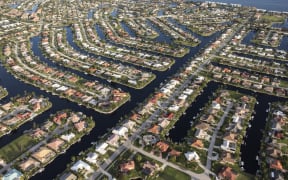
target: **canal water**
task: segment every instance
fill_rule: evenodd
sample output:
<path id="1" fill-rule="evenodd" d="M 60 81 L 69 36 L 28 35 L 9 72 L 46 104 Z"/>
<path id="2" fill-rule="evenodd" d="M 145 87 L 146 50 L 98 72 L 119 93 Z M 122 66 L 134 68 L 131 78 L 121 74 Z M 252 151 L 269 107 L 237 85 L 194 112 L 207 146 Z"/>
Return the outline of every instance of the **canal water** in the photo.
<path id="1" fill-rule="evenodd" d="M 244 143 L 241 147 L 241 159 L 244 163 L 244 167 L 245 171 L 251 174 L 256 174 L 256 172 L 259 167 L 256 158 L 260 149 L 260 141 L 262 138 L 263 134 L 262 132 L 265 126 L 266 122 L 265 120 L 269 113 L 265 111 L 268 110 L 269 102 L 282 101 L 287 101 L 287 99 L 273 96 L 261 93 L 257 93 L 250 90 L 240 88 L 228 85 L 213 81 L 212 81 L 207 84 L 203 91 L 190 106 L 185 113 L 179 120 L 175 125 L 175 128 L 171 129 L 169 133 L 169 138 L 174 142 L 183 142 L 187 135 L 188 130 L 191 129 L 190 121 L 194 121 L 193 117 L 196 117 L 201 111 L 201 110 L 209 100 L 209 98 L 212 98 L 213 92 L 215 92 L 218 88 L 222 87 L 225 89 L 230 90 L 237 91 L 244 94 L 252 96 L 257 98 L 258 104 L 255 105 L 253 117 L 254 117 L 251 121 L 251 128 L 247 128 L 246 135 L 248 136 L 244 137 Z"/>
<path id="2" fill-rule="evenodd" d="M 259 9 L 265 9 L 271 11 L 283 11 L 287 12 L 288 10 L 288 5 L 287 0 L 210 0 L 214 2 L 219 2 L 233 4 L 240 4 L 244 6 L 250 6 L 255 7 Z M 199 1 L 203 2 L 208 0 L 197 0 L 195 1 Z"/>
<path id="3" fill-rule="evenodd" d="M 81 111 L 89 116 L 92 116 L 96 123 L 96 125 L 89 135 L 84 136 L 81 141 L 71 146 L 66 152 L 66 153 L 59 156 L 50 164 L 46 166 L 44 171 L 31 178 L 32 179 L 53 179 L 58 174 L 64 171 L 67 164 L 71 162 L 71 156 L 77 156 L 79 152 L 91 147 L 91 142 L 94 142 L 98 140 L 111 128 L 115 126 L 124 116 L 130 113 L 137 105 L 145 100 L 160 84 L 166 82 L 167 78 L 173 75 L 189 60 L 218 36 L 220 34 L 215 34 L 204 41 L 198 46 L 191 49 L 190 53 L 182 58 L 176 58 L 176 63 L 168 70 L 164 72 L 152 72 L 158 75 L 156 79 L 142 90 L 137 90 L 115 83 L 109 83 L 105 80 L 88 75 L 59 65 L 43 55 L 39 46 L 41 40 L 40 36 L 38 36 L 31 38 L 31 46 L 34 56 L 49 66 L 58 68 L 58 69 L 74 73 L 86 79 L 93 80 L 97 80 L 104 84 L 107 84 L 115 88 L 119 88 L 131 94 L 131 100 L 124 105 L 112 114 L 106 115 L 101 114 L 72 102 L 46 92 L 26 83 L 21 82 L 8 73 L 3 66 L 0 66 L 0 85 L 8 89 L 9 95 L 1 101 L 2 104 L 9 101 L 10 98 L 17 95 L 23 95 L 24 91 L 33 92 L 38 95 L 42 95 L 49 98 L 53 105 L 51 109 L 47 111 L 21 126 L 10 134 L 0 138 L 0 147 L 4 146 L 21 135 L 26 130 L 31 128 L 35 125 L 38 126 L 46 120 L 52 114 L 64 108 L 67 109 L 71 109 L 75 111 Z M 99 57 L 80 48 L 73 42 L 73 35 L 70 28 L 66 28 L 68 44 L 72 46 L 77 51 L 83 54 L 89 55 L 93 57 Z M 110 60 L 112 59 L 100 57 L 105 60 Z M 161 36 L 163 34 L 157 29 L 160 33 Z M 145 68 L 141 68 L 146 70 Z"/>
<path id="4" fill-rule="evenodd" d="M 94 118 L 96 125 L 89 135 L 84 136 L 81 141 L 75 144 L 68 149 L 65 154 L 59 156 L 50 164 L 46 166 L 44 171 L 31 178 L 36 180 L 41 179 L 53 179 L 58 174 L 64 171 L 67 164 L 71 162 L 71 156 L 77 156 L 79 152 L 91 147 L 91 142 L 97 141 L 102 136 L 106 133 L 108 129 L 114 127 L 121 119 L 121 118 L 130 113 L 137 105 L 145 100 L 150 94 L 170 77 L 176 73 L 184 64 L 201 51 L 210 43 L 218 37 L 221 33 L 216 33 L 209 37 L 201 38 L 201 44 L 193 48 L 190 48 L 190 52 L 182 58 L 175 58 L 175 64 L 168 70 L 164 72 L 151 71 L 158 77 L 142 90 L 137 90 L 115 83 L 109 83 L 105 80 L 98 78 L 67 68 L 58 65 L 42 55 L 40 48 L 38 46 L 41 39 L 40 37 L 35 37 L 31 39 L 32 46 L 32 50 L 35 56 L 50 66 L 74 73 L 86 79 L 93 80 L 97 80 L 104 84 L 107 84 L 115 88 L 119 88 L 131 94 L 131 100 L 124 105 L 112 114 L 106 115 L 101 114 L 72 102 L 58 97 L 27 84 L 24 83 L 16 79 L 6 71 L 4 67 L 0 66 L 0 85 L 4 86 L 8 90 L 9 94 L 1 103 L 7 102 L 9 98 L 18 94 L 23 95 L 25 91 L 30 92 L 34 92 L 38 95 L 44 95 L 44 97 L 48 97 L 53 104 L 52 108 L 48 111 L 37 117 L 32 121 L 28 122 L 10 134 L 0 138 L 0 147 L 2 147 L 18 137 L 26 130 L 31 128 L 34 123 L 39 124 L 46 120 L 50 114 L 55 112 L 64 108 L 71 109 L 75 111 L 80 111 Z M 180 141 L 187 134 L 187 130 L 190 128 L 189 123 L 194 115 L 198 113 L 196 109 L 201 108 L 219 85 L 214 82 L 210 82 L 204 90 L 204 92 L 195 100 L 199 103 L 192 103 L 192 106 L 186 111 L 186 115 L 182 117 L 176 124 L 174 129 L 170 133 L 171 138 L 176 141 Z M 255 118 L 255 124 L 252 124 L 252 128 L 247 131 L 248 137 L 252 136 L 253 137 L 246 140 L 246 146 L 241 149 L 242 153 L 242 158 L 245 163 L 245 169 L 252 174 L 256 166 L 253 164 L 246 163 L 253 160 L 250 156 L 254 157 L 255 153 L 248 154 L 249 151 L 258 153 L 256 142 L 261 138 L 261 129 L 263 129 L 265 122 L 261 122 L 262 117 L 258 117 L 256 113 Z M 73 36 L 71 28 L 65 28 L 68 44 L 74 48 L 78 52 L 94 57 L 100 57 L 105 60 L 111 61 L 111 59 L 89 53 L 76 45 L 73 41 Z M 255 110 L 257 112 L 266 107 L 265 104 L 273 100 L 277 100 L 273 97 L 264 95 L 258 95 L 257 99 L 259 103 Z M 171 37 L 165 35 L 158 27 L 154 26 L 152 27 L 161 35 L 154 41 L 159 42 L 163 42 L 163 38 L 168 38 L 171 43 Z M 251 133 L 255 133 L 259 135 L 257 139 L 252 139 L 257 137 L 250 135 Z M 101 34 L 100 28 L 96 26 L 98 35 Z M 105 38 L 103 33 L 100 37 L 104 39 L 108 42 L 112 43 Z M 113 45 L 130 49 L 129 47 L 113 44 Z M 239 90 L 239 89 L 231 86 L 228 87 L 232 89 Z M 141 69 L 149 71 L 148 69 L 142 68 Z"/>

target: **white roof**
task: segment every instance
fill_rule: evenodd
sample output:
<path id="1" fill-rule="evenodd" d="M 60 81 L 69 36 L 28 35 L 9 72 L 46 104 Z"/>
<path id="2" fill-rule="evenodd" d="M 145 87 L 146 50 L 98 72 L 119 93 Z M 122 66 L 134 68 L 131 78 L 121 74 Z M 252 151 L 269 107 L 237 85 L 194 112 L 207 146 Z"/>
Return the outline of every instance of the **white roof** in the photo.
<path id="1" fill-rule="evenodd" d="M 86 163 L 81 160 L 78 160 L 70 169 L 73 171 L 78 172 L 79 169 L 84 169 L 88 171 L 91 171 L 92 170 L 90 165 Z"/>
<path id="2" fill-rule="evenodd" d="M 105 142 L 97 146 L 96 147 L 96 152 L 98 152 L 103 155 L 104 154 L 106 153 L 106 149 L 108 146 L 109 145 Z"/>
<path id="3" fill-rule="evenodd" d="M 195 160 L 199 160 L 200 158 L 198 154 L 194 151 L 193 152 L 189 152 L 185 153 L 185 156 L 188 161 Z"/>
<path id="4" fill-rule="evenodd" d="M 70 134 L 61 135 L 61 139 L 66 140 L 64 141 L 70 142 L 72 138 L 73 139 L 75 136 L 75 134 L 74 133 L 70 133 Z"/>
<path id="5" fill-rule="evenodd" d="M 111 132 L 114 134 L 116 134 L 120 136 L 125 136 L 125 135 L 128 131 L 129 130 L 125 127 L 123 126 L 118 129 L 115 129 Z"/>
<path id="6" fill-rule="evenodd" d="M 128 121 L 122 125 L 126 127 L 129 129 L 133 128 L 136 124 L 136 122 L 132 121 L 128 120 L 130 121 Z"/>
<path id="7" fill-rule="evenodd" d="M 86 159 L 85 160 L 93 164 L 96 164 L 97 158 L 100 156 L 96 153 L 94 153 L 90 152 L 89 154 L 88 152 Z"/>

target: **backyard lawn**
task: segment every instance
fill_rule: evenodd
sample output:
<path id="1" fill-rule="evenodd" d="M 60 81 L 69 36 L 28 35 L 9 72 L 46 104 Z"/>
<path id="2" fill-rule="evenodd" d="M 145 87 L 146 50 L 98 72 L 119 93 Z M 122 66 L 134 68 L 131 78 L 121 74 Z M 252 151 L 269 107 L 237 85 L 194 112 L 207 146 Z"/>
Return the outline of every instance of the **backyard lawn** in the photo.
<path id="1" fill-rule="evenodd" d="M 167 179 L 172 180 L 191 180 L 191 177 L 188 175 L 175 169 L 168 166 L 167 166 L 162 173 L 160 173 L 158 178 L 156 179 L 159 180 L 169 180 Z"/>
<path id="2" fill-rule="evenodd" d="M 24 152 L 28 150 L 28 148 L 36 143 L 36 142 L 33 138 L 29 136 L 24 134 L 0 149 L 0 158 L 5 160 L 7 164 L 9 162 L 10 162 L 19 156 Z"/>

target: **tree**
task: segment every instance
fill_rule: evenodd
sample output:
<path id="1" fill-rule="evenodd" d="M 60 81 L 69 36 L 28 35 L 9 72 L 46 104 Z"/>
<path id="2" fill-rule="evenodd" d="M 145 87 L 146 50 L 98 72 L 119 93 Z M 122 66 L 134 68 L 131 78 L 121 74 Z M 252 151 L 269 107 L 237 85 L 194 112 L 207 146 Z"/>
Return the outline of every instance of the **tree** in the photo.
<path id="1" fill-rule="evenodd" d="M 139 154 L 137 154 L 135 158 L 136 160 L 136 161 L 140 162 L 142 160 L 142 156 Z"/>

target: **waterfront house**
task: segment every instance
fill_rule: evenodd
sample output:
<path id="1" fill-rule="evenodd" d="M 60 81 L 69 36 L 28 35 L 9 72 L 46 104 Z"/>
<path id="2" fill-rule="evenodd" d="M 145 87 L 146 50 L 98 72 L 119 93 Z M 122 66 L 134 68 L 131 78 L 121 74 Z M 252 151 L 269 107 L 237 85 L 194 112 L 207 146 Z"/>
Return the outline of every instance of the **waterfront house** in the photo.
<path id="1" fill-rule="evenodd" d="M 123 137 L 126 137 L 126 133 L 128 133 L 128 129 L 126 127 L 122 126 L 120 128 L 116 129 L 113 130 L 112 133 Z"/>
<path id="2" fill-rule="evenodd" d="M 23 174 L 17 170 L 16 169 L 12 169 L 8 171 L 2 178 L 2 180 L 19 180 L 23 178 Z"/>
<path id="3" fill-rule="evenodd" d="M 228 152 L 223 152 L 222 155 L 221 159 L 221 163 L 227 164 L 226 163 L 233 165 L 235 164 L 236 160 L 234 157 L 234 155 Z"/>
<path id="4" fill-rule="evenodd" d="M 283 172 L 287 172 L 286 171 L 283 167 L 281 162 L 279 161 L 281 160 L 271 158 L 270 161 L 270 168 L 273 169 L 278 170 Z"/>
<path id="5" fill-rule="evenodd" d="M 162 130 L 161 126 L 157 125 L 152 125 L 154 126 L 149 129 L 146 131 L 154 134 L 159 134 Z"/>
<path id="6" fill-rule="evenodd" d="M 99 154 L 104 155 L 107 151 L 108 144 L 105 142 L 103 143 L 102 143 L 99 145 L 97 145 L 95 150 L 97 151 L 95 152 L 101 153 Z"/>
<path id="7" fill-rule="evenodd" d="M 100 156 L 98 154 L 93 152 L 89 152 L 87 155 L 86 159 L 85 160 L 90 163 L 96 165 L 97 161 L 97 158 Z"/>
<path id="8" fill-rule="evenodd" d="M 72 133 L 66 134 L 61 135 L 61 139 L 65 140 L 66 142 L 70 142 L 75 136 L 75 134 L 71 132 Z"/>
<path id="9" fill-rule="evenodd" d="M 64 174 L 58 179 L 63 180 L 77 180 L 78 179 L 77 176 L 70 172 Z"/>
<path id="10" fill-rule="evenodd" d="M 56 155 L 56 153 L 49 149 L 45 147 L 43 147 L 39 148 L 36 152 L 32 153 L 32 155 L 31 156 L 37 160 L 44 164 L 45 163 L 47 162 Z"/>
<path id="11" fill-rule="evenodd" d="M 74 126 L 78 132 L 83 132 L 81 131 L 85 130 L 87 125 L 85 121 L 80 121 L 76 123 L 75 122 Z"/>
<path id="12" fill-rule="evenodd" d="M 234 153 L 236 150 L 236 146 L 237 146 L 236 142 L 237 142 L 236 140 L 237 134 L 232 133 L 228 133 L 225 137 L 224 135 L 222 146 L 221 144 L 221 149 L 225 150 L 226 151 Z"/>
<path id="13" fill-rule="evenodd" d="M 38 168 L 40 166 L 40 162 L 37 161 L 32 158 L 28 158 L 28 159 L 23 161 L 18 165 L 23 172 L 27 172 L 33 170 L 34 168 Z"/>
<path id="14" fill-rule="evenodd" d="M 113 134 L 110 136 L 109 137 L 106 141 L 109 145 L 113 146 L 118 147 L 119 143 L 118 142 L 120 138 L 120 136 L 116 134 Z"/>
<path id="15" fill-rule="evenodd" d="M 93 172 L 93 171 L 92 167 L 88 164 L 81 160 L 79 160 L 74 164 L 73 165 L 70 169 L 75 172 L 79 173 L 78 172 L 81 170 L 82 173 L 84 170 L 84 174 L 87 179 L 87 175 Z"/>
<path id="16" fill-rule="evenodd" d="M 65 144 L 65 141 L 60 139 L 61 138 L 57 138 L 51 141 L 51 142 L 47 144 L 47 147 L 57 152 L 60 151 L 61 147 Z"/>
<path id="17" fill-rule="evenodd" d="M 57 125 L 61 125 L 62 124 L 62 120 L 66 119 L 67 117 L 67 113 L 65 112 L 63 112 L 58 114 L 53 118 L 53 122 L 57 124 Z"/>

